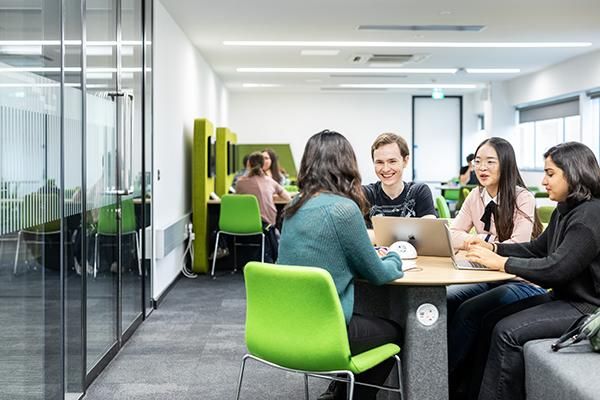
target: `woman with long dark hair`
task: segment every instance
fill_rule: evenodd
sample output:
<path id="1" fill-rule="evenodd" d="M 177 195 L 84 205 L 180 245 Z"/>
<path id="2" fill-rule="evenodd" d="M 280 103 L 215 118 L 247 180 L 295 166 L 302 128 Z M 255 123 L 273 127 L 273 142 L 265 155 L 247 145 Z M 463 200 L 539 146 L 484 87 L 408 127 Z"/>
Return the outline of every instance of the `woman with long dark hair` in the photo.
<path id="1" fill-rule="evenodd" d="M 541 225 L 535 216 L 535 198 L 527 189 L 517 167 L 515 153 L 511 144 L 503 138 L 493 137 L 485 140 L 477 147 L 473 163 L 479 184 L 467 197 L 458 215 L 451 225 L 452 240 L 454 249 L 465 249 L 468 241 L 475 237 L 487 243 L 506 243 L 529 242 L 532 237 L 537 237 L 541 231 Z M 521 280 L 515 280 L 507 283 L 501 282 L 449 286 L 447 290 L 449 362 L 451 392 L 460 384 L 462 377 L 455 372 L 468 357 L 477 336 L 482 318 L 490 311 L 500 306 L 544 293 L 546 291 L 537 285 Z M 474 228 L 475 236 L 469 232 Z"/>
<path id="2" fill-rule="evenodd" d="M 401 261 L 399 255 L 392 252 L 380 259 L 369 240 L 363 216 L 367 204 L 361 187 L 361 180 L 354 151 L 345 137 L 336 132 L 326 130 L 312 136 L 306 144 L 298 175 L 299 194 L 285 211 L 278 260 L 279 264 L 322 267 L 331 274 L 337 289 L 346 320 L 351 352 L 356 354 L 386 343 L 399 342 L 399 327 L 391 321 L 379 318 L 354 314 L 354 279 L 359 276 L 375 284 L 381 284 L 402 277 Z M 358 376 L 357 381 L 382 385 L 393 366 L 393 360 L 389 360 Z M 345 386 L 333 383 L 320 399 L 345 399 Z M 377 390 L 358 386 L 354 397 L 360 399 L 375 399 Z"/>
<path id="3" fill-rule="evenodd" d="M 544 155 L 545 159 L 543 184 L 552 200 L 557 201 L 557 206 L 545 231 L 536 239 L 528 243 L 500 244 L 490 243 L 474 238 L 468 244 L 467 258 L 485 265 L 489 268 L 514 274 L 554 290 L 533 299 L 527 299 L 502 308 L 495 313 L 500 314 L 507 308 L 513 314 L 502 319 L 494 328 L 483 380 L 479 395 L 479 400 L 496 399 L 525 400 L 523 345 L 530 340 L 558 337 L 583 315 L 594 312 L 600 305 L 600 168 L 595 156 L 589 148 L 579 142 L 567 142 L 552 147 Z"/>
<path id="4" fill-rule="evenodd" d="M 274 180 L 281 185 L 285 185 L 287 179 L 283 171 L 279 165 L 278 155 L 271 149 L 266 148 L 262 153 L 264 158 L 264 162 L 263 169 L 266 175 L 271 177 Z"/>

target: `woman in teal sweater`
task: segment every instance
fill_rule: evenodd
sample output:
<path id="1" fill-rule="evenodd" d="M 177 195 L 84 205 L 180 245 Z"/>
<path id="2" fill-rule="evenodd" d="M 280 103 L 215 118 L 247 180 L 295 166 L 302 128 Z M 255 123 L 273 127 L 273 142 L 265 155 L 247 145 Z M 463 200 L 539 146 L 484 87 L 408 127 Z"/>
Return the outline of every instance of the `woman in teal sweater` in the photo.
<path id="1" fill-rule="evenodd" d="M 332 276 L 343 308 L 348 330 L 351 352 L 356 354 L 389 342 L 399 342 L 400 329 L 393 321 L 353 313 L 354 297 L 354 278 L 362 278 L 379 285 L 402 277 L 401 260 L 397 253 L 390 253 L 380 259 L 369 240 L 363 217 L 367 204 L 363 194 L 355 154 L 348 140 L 339 133 L 326 130 L 312 136 L 306 144 L 298 176 L 300 193 L 285 211 L 279 251 L 278 264 L 314 266 L 326 269 Z M 382 364 L 358 376 L 357 381 L 382 385 L 393 366 L 393 360 Z M 345 385 L 336 385 L 334 381 L 327 391 L 320 396 L 319 400 L 345 398 Z M 377 393 L 375 389 L 358 386 L 355 399 L 374 399 Z"/>

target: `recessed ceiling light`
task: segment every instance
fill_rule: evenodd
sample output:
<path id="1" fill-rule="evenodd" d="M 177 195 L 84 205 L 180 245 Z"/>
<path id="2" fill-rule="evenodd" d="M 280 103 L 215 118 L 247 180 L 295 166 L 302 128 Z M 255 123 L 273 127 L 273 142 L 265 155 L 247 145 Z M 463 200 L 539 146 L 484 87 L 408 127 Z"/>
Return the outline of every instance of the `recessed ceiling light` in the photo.
<path id="1" fill-rule="evenodd" d="M 306 49 L 301 51 L 301 55 L 306 56 L 335 56 L 339 54 L 341 50 L 337 50 L 315 49 Z"/>
<path id="2" fill-rule="evenodd" d="M 340 84 L 339 87 L 346 88 L 370 88 L 375 89 L 379 88 L 418 89 L 432 89 L 436 88 L 443 89 L 472 89 L 477 88 L 477 84 L 441 84 L 437 83 L 427 84 L 393 84 Z"/>
<path id="3" fill-rule="evenodd" d="M 519 73 L 521 69 L 517 68 L 467 68 L 464 70 L 468 73 L 474 74 L 497 73 Z"/>
<path id="4" fill-rule="evenodd" d="M 243 85 L 242 86 L 246 88 L 269 88 L 278 87 L 282 86 L 280 84 L 260 83 L 243 83 Z"/>
<path id="5" fill-rule="evenodd" d="M 454 74 L 458 70 L 455 68 L 320 68 L 298 67 L 283 68 L 275 67 L 240 67 L 235 70 L 239 72 L 276 73 L 353 73 L 351 74 L 359 73 L 376 74 L 381 73 L 385 74 L 394 73 L 399 73 L 404 74 L 408 73 L 415 74 Z"/>
<path id="6" fill-rule="evenodd" d="M 588 47 L 593 44 L 590 42 L 377 42 L 355 41 L 224 41 L 223 45 L 234 46 L 297 47 L 387 47 L 452 48 L 559 48 L 582 47 Z"/>

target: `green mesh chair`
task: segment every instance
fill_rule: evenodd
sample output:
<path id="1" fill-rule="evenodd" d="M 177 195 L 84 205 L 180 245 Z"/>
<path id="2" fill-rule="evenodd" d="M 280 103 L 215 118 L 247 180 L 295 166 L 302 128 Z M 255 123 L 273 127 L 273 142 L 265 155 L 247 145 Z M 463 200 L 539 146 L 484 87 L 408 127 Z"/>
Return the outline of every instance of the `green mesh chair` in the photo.
<path id="1" fill-rule="evenodd" d="M 445 198 L 441 195 L 436 197 L 435 201 L 437 210 L 438 210 L 438 217 L 441 218 L 451 218 L 451 214 L 447 203 Z"/>
<path id="2" fill-rule="evenodd" d="M 217 253 L 220 234 L 226 234 L 234 237 L 234 273 L 237 268 L 237 253 L 236 248 L 238 245 L 236 241 L 236 236 L 254 236 L 261 235 L 261 261 L 264 261 L 265 240 L 265 236 L 263 232 L 262 223 L 258 201 L 254 195 L 244 194 L 233 194 L 229 195 L 224 195 L 221 199 L 221 203 L 219 221 L 219 229 L 216 236 L 215 245 L 212 261 L 211 277 L 215 279 L 215 272 Z M 244 244 L 251 247 L 254 244 Z"/>
<path id="3" fill-rule="evenodd" d="M 330 379 L 349 383 L 348 398 L 353 399 L 354 384 L 358 384 L 396 392 L 400 392 L 399 388 L 355 382 L 354 374 L 359 374 L 392 357 L 396 359 L 398 370 L 398 382 L 400 382 L 400 360 L 398 356 L 400 349 L 396 344 L 389 343 L 356 355 L 351 355 L 344 315 L 332 277 L 325 269 L 313 267 L 289 266 L 250 262 L 245 267 L 245 280 L 247 300 L 246 325 L 246 344 L 249 352 L 243 357 L 237 389 L 237 399 L 239 400 L 246 361 L 250 359 L 284 370 L 304 374 L 305 397 L 308 399 L 308 376 Z M 344 374 L 347 378 L 337 376 Z"/>
<path id="4" fill-rule="evenodd" d="M 22 244 L 27 254 L 27 244 L 45 245 L 47 242 L 47 237 L 51 235 L 59 235 L 61 231 L 60 208 L 59 197 L 58 193 L 52 193 L 42 192 L 40 193 L 31 193 L 25 196 L 19 210 L 19 217 L 21 228 L 17 234 L 17 241 L 13 271 L 13 274 L 17 274 Z"/>
<path id="5" fill-rule="evenodd" d="M 541 223 L 544 224 L 548 224 L 550 220 L 551 216 L 554 211 L 556 207 L 554 206 L 541 206 L 537 208 L 538 215 Z"/>
<path id="6" fill-rule="evenodd" d="M 99 249 L 98 244 L 99 240 L 99 236 L 116 236 L 118 232 L 117 215 L 116 217 L 117 204 L 113 203 L 100 207 L 98 214 L 98 219 L 97 230 L 95 235 L 94 258 L 94 278 L 96 278 L 98 269 L 99 257 Z M 141 259 L 140 240 L 136 225 L 135 209 L 132 198 L 125 198 L 121 200 L 121 236 L 133 235 L 135 239 L 136 252 L 138 268 L 138 272 L 140 276 L 142 275 L 141 266 Z"/>

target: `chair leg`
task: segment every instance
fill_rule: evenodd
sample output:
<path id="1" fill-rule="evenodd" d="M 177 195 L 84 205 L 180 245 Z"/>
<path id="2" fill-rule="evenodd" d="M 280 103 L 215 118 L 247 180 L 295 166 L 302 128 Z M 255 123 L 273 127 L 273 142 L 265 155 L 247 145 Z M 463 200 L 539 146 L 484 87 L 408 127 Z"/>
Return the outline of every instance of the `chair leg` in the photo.
<path id="1" fill-rule="evenodd" d="M 309 400 L 309 390 L 308 379 L 308 375 L 306 374 L 304 374 L 304 378 L 305 394 L 305 400 Z"/>
<path id="2" fill-rule="evenodd" d="M 402 386 L 401 381 L 402 383 L 401 376 L 401 364 L 400 357 L 397 355 L 393 356 L 396 360 L 397 371 L 398 383 L 398 388 L 399 392 L 398 392 L 401 399 L 403 398 L 402 390 Z"/>
<path id="3" fill-rule="evenodd" d="M 237 390 L 236 400 L 239 400 L 240 396 L 242 382 L 245 365 L 246 362 L 248 358 L 248 357 L 247 353 L 243 358 L 239 376 Z"/>
<path id="4" fill-rule="evenodd" d="M 97 275 L 98 259 L 99 254 L 98 249 L 98 233 L 95 234 L 94 260 L 94 264 L 93 275 L 94 279 L 95 279 Z M 87 268 L 87 263 L 86 265 L 86 270 Z"/>
<path id="5" fill-rule="evenodd" d="M 349 372 L 348 374 L 349 380 L 348 396 L 348 400 L 353 400 L 355 378 L 353 373 Z"/>
<path id="6" fill-rule="evenodd" d="M 261 241 L 262 239 L 261 246 L 261 262 L 264 262 L 265 244 L 265 235 L 261 233 Z"/>
<path id="7" fill-rule="evenodd" d="M 232 273 L 235 273 L 237 270 L 237 245 L 236 236 L 233 236 L 233 246 L 234 258 L 233 269 Z"/>
<path id="8" fill-rule="evenodd" d="M 138 270 L 139 276 L 142 276 L 142 273 L 141 260 L 142 262 L 141 255 L 140 240 L 138 236 L 138 232 L 136 230 L 135 234 L 136 248 L 137 260 L 138 266 Z"/>
<path id="9" fill-rule="evenodd" d="M 20 249 L 21 237 L 22 233 L 20 230 L 18 233 L 17 239 L 17 243 L 15 255 L 15 259 L 14 263 L 13 274 L 16 275 L 17 273 L 18 261 Z"/>
<path id="10" fill-rule="evenodd" d="M 217 254 L 220 232 L 219 230 L 217 233 L 214 250 L 213 255 L 212 266 L 211 271 L 211 275 L 212 279 L 216 279 L 215 274 L 215 270 Z"/>

